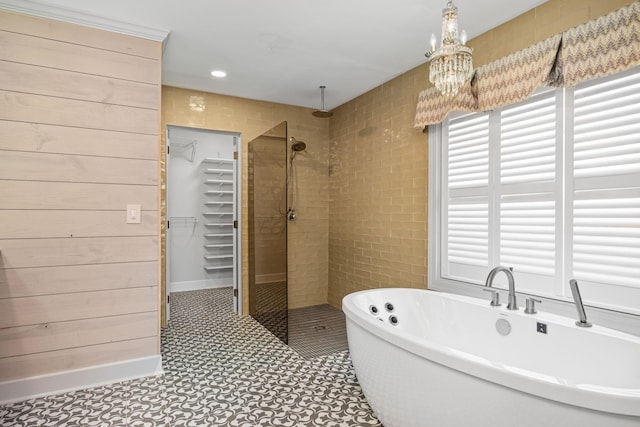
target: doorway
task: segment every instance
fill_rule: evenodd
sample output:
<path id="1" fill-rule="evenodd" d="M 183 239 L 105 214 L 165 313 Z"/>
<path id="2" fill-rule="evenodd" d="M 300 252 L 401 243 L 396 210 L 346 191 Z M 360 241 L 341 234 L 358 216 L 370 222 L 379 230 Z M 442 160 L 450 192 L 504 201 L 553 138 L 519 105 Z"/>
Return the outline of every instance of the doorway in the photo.
<path id="1" fill-rule="evenodd" d="M 166 180 L 167 186 L 166 209 L 167 214 L 166 253 L 166 295 L 177 292 L 228 287 L 233 288 L 233 307 L 236 314 L 241 312 L 240 266 L 241 262 L 240 231 L 240 177 L 239 134 L 178 126 L 167 126 L 167 145 Z M 166 301 L 167 320 L 170 315 L 170 297 Z"/>

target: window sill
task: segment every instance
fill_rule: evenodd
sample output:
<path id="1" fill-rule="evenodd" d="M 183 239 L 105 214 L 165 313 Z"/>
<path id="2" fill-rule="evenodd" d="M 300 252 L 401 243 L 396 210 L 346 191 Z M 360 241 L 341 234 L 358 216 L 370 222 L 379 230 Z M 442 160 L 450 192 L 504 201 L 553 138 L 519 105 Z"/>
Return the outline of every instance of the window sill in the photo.
<path id="1" fill-rule="evenodd" d="M 591 306 L 585 306 L 588 320 L 595 325 L 598 325 L 630 334 L 640 337 L 640 316 L 628 313 L 619 312 Z M 483 286 L 445 279 L 430 280 L 429 285 L 430 290 L 468 296 L 489 301 L 489 297 L 487 293 L 482 291 Z M 541 312 L 546 312 L 571 318 L 577 319 L 577 315 L 574 303 L 537 296 L 534 297 L 543 301 L 541 305 L 537 306 L 537 310 Z M 530 295 L 522 293 L 517 293 L 518 302 L 519 306 L 523 307 L 525 298 Z M 506 300 L 505 294 L 502 300 Z M 508 290 L 503 290 L 506 295 L 507 291 Z"/>

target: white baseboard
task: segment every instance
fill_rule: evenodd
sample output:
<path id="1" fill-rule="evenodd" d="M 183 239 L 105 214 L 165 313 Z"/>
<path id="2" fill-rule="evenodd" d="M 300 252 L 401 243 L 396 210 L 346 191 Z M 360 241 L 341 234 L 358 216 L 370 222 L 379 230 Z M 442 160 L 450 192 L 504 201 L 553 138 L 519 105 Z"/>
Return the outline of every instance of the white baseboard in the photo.
<path id="1" fill-rule="evenodd" d="M 268 274 L 256 275 L 256 284 L 272 283 L 277 282 L 285 281 L 286 279 L 286 273 L 284 272 L 282 273 L 274 273 Z"/>
<path id="2" fill-rule="evenodd" d="M 0 382 L 0 404 L 26 400 L 38 397 L 105 385 L 150 376 L 163 375 L 162 359 L 160 355 L 146 357 L 79 369 L 9 381 Z"/>
<path id="3" fill-rule="evenodd" d="M 196 290 L 217 288 L 228 287 L 232 287 L 232 279 L 228 278 L 221 279 L 213 279 L 192 281 L 174 282 L 169 283 L 170 293 Z"/>

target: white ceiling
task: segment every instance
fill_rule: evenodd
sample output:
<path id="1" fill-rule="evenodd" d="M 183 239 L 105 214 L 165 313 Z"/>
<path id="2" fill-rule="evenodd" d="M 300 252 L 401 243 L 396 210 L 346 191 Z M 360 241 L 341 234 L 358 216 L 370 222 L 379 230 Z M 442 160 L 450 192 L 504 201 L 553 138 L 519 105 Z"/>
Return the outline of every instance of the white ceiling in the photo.
<path id="1" fill-rule="evenodd" d="M 425 62 L 431 33 L 435 33 L 440 39 L 441 11 L 446 4 L 444 0 L 109 0 L 39 0 L 30 3 L 52 5 L 122 22 L 169 31 L 163 59 L 163 84 L 229 95 L 313 108 L 320 108 L 320 85 L 326 85 L 325 102 L 327 110 L 336 107 Z M 460 29 L 465 29 L 472 38 L 544 2 L 544 0 L 456 0 L 455 4 L 459 9 Z M 209 76 L 212 69 L 223 69 L 229 74 L 223 80 Z"/>

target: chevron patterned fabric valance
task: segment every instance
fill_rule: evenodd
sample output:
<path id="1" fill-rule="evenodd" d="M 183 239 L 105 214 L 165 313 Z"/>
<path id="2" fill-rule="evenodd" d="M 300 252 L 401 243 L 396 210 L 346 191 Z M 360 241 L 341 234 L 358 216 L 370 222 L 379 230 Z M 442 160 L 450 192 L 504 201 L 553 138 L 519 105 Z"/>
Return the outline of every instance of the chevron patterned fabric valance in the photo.
<path id="1" fill-rule="evenodd" d="M 572 86 L 583 81 L 619 72 L 640 64 L 640 1 L 636 1 L 628 6 L 554 36 L 520 51 L 514 53 L 476 69 L 471 82 L 454 98 L 443 97 L 435 88 L 426 89 L 419 94 L 414 126 L 421 129 L 429 125 L 439 123 L 452 111 L 485 111 L 527 99 L 539 87 L 544 85 L 563 86 Z"/>
<path id="2" fill-rule="evenodd" d="M 557 35 L 520 51 L 516 52 L 479 68 L 476 71 L 474 87 L 478 100 L 478 111 L 487 111 L 500 106 L 512 104 L 526 99 L 539 87 L 549 80 L 549 76 L 552 70 L 561 40 L 561 35 Z"/>
<path id="3" fill-rule="evenodd" d="M 583 81 L 604 76 L 625 70 L 640 63 L 640 2 L 634 2 L 628 6 L 569 30 L 563 33 L 562 48 L 560 52 L 560 62 L 565 86 L 573 86 Z"/>

